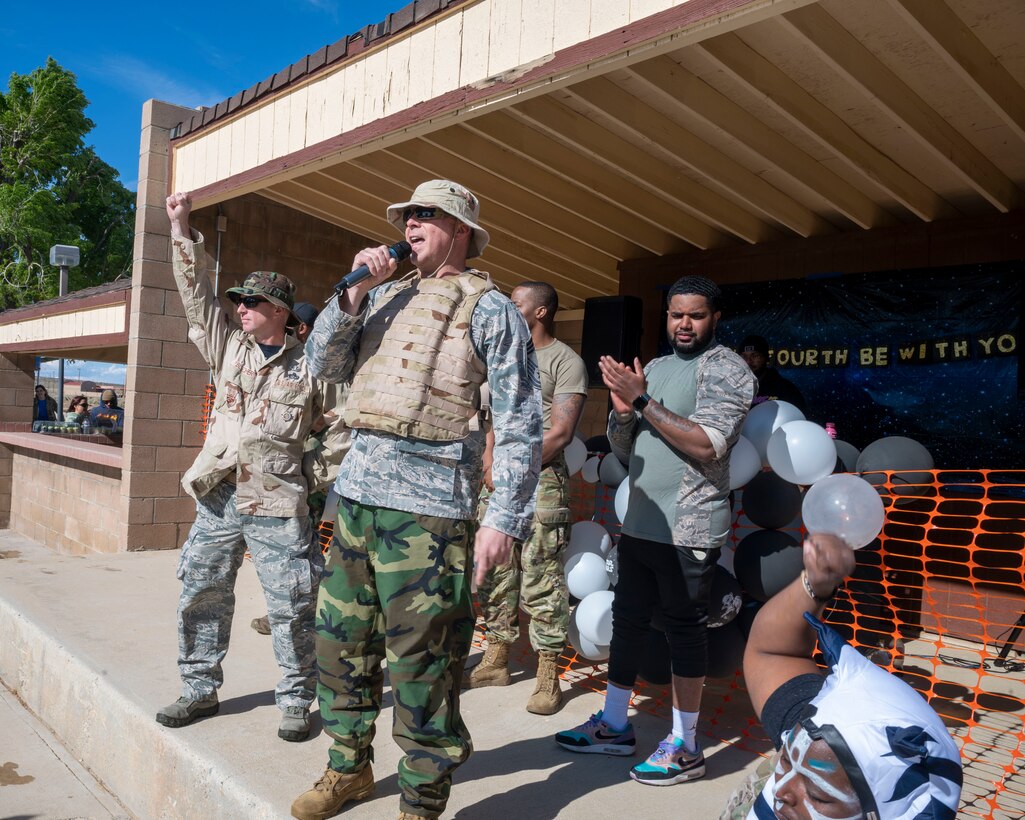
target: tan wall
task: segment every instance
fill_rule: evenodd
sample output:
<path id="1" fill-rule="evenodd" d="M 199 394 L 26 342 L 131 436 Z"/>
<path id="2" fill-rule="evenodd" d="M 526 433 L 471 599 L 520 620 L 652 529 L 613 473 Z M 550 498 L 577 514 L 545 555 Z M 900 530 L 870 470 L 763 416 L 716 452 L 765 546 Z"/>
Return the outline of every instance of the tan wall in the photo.
<path id="1" fill-rule="evenodd" d="M 32 403 L 34 399 L 34 357 L 24 354 L 0 354 L 0 422 L 32 422 Z M 11 498 L 13 483 L 13 455 L 11 450 L 0 444 L 0 528 L 10 527 Z"/>
<path id="2" fill-rule="evenodd" d="M 14 489 L 11 497 L 10 528 L 58 552 L 72 554 L 116 551 L 118 527 L 120 519 L 121 473 L 117 467 L 91 466 L 81 461 L 45 453 L 15 451 L 12 460 L 12 474 Z"/>

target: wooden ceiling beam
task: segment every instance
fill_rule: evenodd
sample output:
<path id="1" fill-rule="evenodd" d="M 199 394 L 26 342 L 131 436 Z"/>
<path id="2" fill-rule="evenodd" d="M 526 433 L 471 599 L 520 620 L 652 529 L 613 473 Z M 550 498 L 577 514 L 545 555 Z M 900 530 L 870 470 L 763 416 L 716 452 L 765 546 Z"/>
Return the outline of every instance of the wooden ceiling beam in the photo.
<path id="1" fill-rule="evenodd" d="M 564 244 L 566 251 L 582 262 L 591 257 L 599 267 L 604 269 L 606 259 L 618 260 L 646 255 L 642 248 L 613 234 L 586 229 L 578 211 L 570 207 L 556 205 L 531 192 L 543 190 L 548 175 L 536 166 L 517 170 L 534 172 L 531 176 L 520 175 L 517 184 L 507 179 L 509 163 L 520 164 L 517 158 L 503 156 L 508 153 L 484 139 L 458 129 L 447 129 L 436 134 L 412 140 L 388 152 L 418 164 L 433 176 L 457 180 L 469 187 L 481 201 L 481 210 L 489 223 L 511 230 L 514 223 L 524 225 L 514 233 L 546 245 Z M 500 177 L 492 168 L 503 170 Z"/>
<path id="2" fill-rule="evenodd" d="M 602 116 L 610 130 L 626 131 L 658 148 L 708 180 L 711 186 L 722 188 L 735 198 L 737 207 L 756 210 L 766 217 L 805 237 L 833 233 L 837 229 L 823 218 L 747 169 L 739 163 L 607 78 L 602 77 L 574 84 L 569 90 L 576 98 L 584 101 L 590 109 Z"/>
<path id="3" fill-rule="evenodd" d="M 702 250 L 729 244 L 730 238 L 701 220 L 668 205 L 665 201 L 618 175 L 610 175 L 604 166 L 591 161 L 577 150 L 567 146 L 533 127 L 529 119 L 519 118 L 514 109 L 509 112 L 497 112 L 467 122 L 464 127 L 532 163 L 539 163 L 552 174 L 543 191 L 557 203 L 567 203 L 581 211 L 602 230 L 619 233 L 658 255 L 683 252 L 679 239 Z"/>
<path id="4" fill-rule="evenodd" d="M 817 100 L 772 63 L 754 50 L 735 34 L 727 34 L 701 42 L 693 48 L 699 48 L 730 74 L 754 91 L 766 102 L 860 173 L 872 181 L 924 221 L 957 216 L 957 211 L 939 195 L 855 132 L 846 122 Z"/>
<path id="5" fill-rule="evenodd" d="M 630 179 L 666 201 L 666 207 L 678 207 L 698 218 L 751 244 L 779 239 L 781 235 L 775 228 L 726 198 L 691 179 L 679 169 L 640 150 L 637 146 L 588 120 L 575 111 L 549 97 L 526 100 L 513 106 L 513 110 L 592 160 L 603 165 L 607 172 Z"/>
<path id="6" fill-rule="evenodd" d="M 592 291 L 589 295 L 618 292 L 618 271 L 614 265 L 610 270 L 598 273 L 561 258 L 492 226 L 485 220 L 492 240 L 485 252 L 484 267 L 500 254 L 506 261 L 504 266 L 511 270 L 523 269 L 517 281 L 534 278 L 549 281 L 558 288 L 573 293 L 582 289 Z M 382 217 L 388 204 L 397 201 L 403 201 L 423 178 L 422 169 L 415 165 L 397 160 L 393 157 L 374 154 L 319 172 L 310 183 L 318 186 L 317 178 L 321 178 L 347 186 L 349 191 L 373 191 L 378 195 L 377 199 Z"/>
<path id="7" fill-rule="evenodd" d="M 1022 192 L 989 160 L 902 80 L 820 6 L 809 6 L 782 15 L 778 20 L 810 47 L 841 76 L 864 93 L 937 160 L 953 171 L 1002 213 L 1023 206 Z"/>
<path id="8" fill-rule="evenodd" d="M 293 180 L 283 181 L 260 192 L 264 196 L 349 230 L 372 237 L 381 237 L 381 224 L 391 233 L 395 229 L 382 217 L 373 214 L 383 214 L 388 200 L 368 195 L 362 190 L 348 185 L 342 197 L 331 195 L 310 186 L 313 174 Z M 482 260 L 484 267 L 498 285 L 508 292 L 520 282 L 530 278 L 543 278 L 557 288 L 562 303 L 568 308 L 582 307 L 585 299 L 594 296 L 612 295 L 610 291 L 598 289 L 523 262 L 513 255 L 489 245 L 486 250 L 487 260 Z"/>
<path id="9" fill-rule="evenodd" d="M 590 262 L 601 262 L 605 267 L 594 264 L 585 264 L 565 251 L 562 245 L 553 248 L 520 236 L 508 226 L 493 222 L 489 213 L 482 213 L 483 222 L 491 236 L 492 243 L 540 268 L 560 271 L 572 279 L 589 282 L 598 289 L 611 288 L 618 291 L 619 277 L 617 267 L 618 260 L 602 255 L 599 260 L 591 258 Z M 350 180 L 362 170 L 379 178 L 389 180 L 398 185 L 403 192 L 397 195 L 404 199 L 424 178 L 424 170 L 422 165 L 399 156 L 376 152 L 329 170 L 331 176 L 336 176 L 336 172 L 344 172 Z M 369 184 L 369 180 L 361 180 L 357 185 Z"/>
<path id="10" fill-rule="evenodd" d="M 897 220 L 874 201 L 774 130 L 668 56 L 662 56 L 632 65 L 629 71 L 691 113 L 722 131 L 820 197 L 859 227 L 867 229 L 895 224 Z"/>
<path id="11" fill-rule="evenodd" d="M 1013 131 L 1019 140 L 1025 141 L 1025 90 L 972 31 L 943 0 L 890 0 L 891 5 L 955 72 L 987 102 Z"/>

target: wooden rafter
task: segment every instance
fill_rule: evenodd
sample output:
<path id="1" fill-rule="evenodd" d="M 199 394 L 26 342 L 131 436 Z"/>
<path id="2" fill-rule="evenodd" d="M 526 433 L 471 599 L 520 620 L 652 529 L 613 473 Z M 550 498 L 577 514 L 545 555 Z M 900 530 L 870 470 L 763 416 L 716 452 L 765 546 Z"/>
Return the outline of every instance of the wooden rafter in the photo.
<path id="1" fill-rule="evenodd" d="M 703 42 L 698 46 L 729 73 L 753 90 L 792 122 L 832 151 L 841 159 L 891 195 L 920 218 L 927 221 L 956 216 L 956 210 L 935 192 L 858 134 L 837 115 L 817 100 L 772 63 L 759 54 L 735 34 L 727 34 Z"/>
<path id="2" fill-rule="evenodd" d="M 669 57 L 657 57 L 633 66 L 630 71 L 689 112 L 721 130 L 772 165 L 819 196 L 858 226 L 865 229 L 894 224 L 896 220 L 875 202 L 761 121 Z"/>
<path id="3" fill-rule="evenodd" d="M 891 4 L 912 27 L 1001 117 L 1015 133 L 1018 139 L 1025 141 L 1025 91 L 974 33 L 943 0 L 890 0 Z"/>
<path id="4" fill-rule="evenodd" d="M 933 157 L 955 172 L 1002 213 L 1023 205 L 1022 193 L 1001 171 L 905 83 L 820 6 L 809 6 L 784 14 L 778 19 L 796 34 L 839 74 L 858 88 L 885 111 Z"/>

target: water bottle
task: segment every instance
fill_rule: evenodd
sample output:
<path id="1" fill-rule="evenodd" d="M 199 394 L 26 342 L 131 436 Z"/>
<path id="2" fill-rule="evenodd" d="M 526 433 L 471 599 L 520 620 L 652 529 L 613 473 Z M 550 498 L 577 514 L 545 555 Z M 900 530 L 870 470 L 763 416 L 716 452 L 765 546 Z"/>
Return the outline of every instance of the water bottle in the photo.
<path id="1" fill-rule="evenodd" d="M 83 434 L 91 434 L 91 421 L 89 415 L 85 415 L 81 423 L 81 429 Z"/>
<path id="2" fill-rule="evenodd" d="M 825 429 L 826 433 L 830 436 L 830 438 L 835 440 L 837 437 L 837 432 L 834 422 L 825 422 Z"/>

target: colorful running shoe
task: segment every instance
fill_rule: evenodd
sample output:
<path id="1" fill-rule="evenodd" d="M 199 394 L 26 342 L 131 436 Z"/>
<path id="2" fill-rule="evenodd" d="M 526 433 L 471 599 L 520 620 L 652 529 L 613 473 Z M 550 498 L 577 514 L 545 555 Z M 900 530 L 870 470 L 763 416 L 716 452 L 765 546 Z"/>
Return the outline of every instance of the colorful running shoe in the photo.
<path id="1" fill-rule="evenodd" d="M 671 785 L 700 778 L 705 775 L 705 758 L 699 746 L 695 752 L 689 752 L 682 741 L 671 733 L 645 761 L 632 768 L 630 774 L 631 778 L 643 784 L 661 786 Z"/>
<path id="2" fill-rule="evenodd" d="M 603 721 L 601 709 L 584 723 L 570 730 L 557 733 L 555 739 L 557 744 L 568 750 L 583 753 L 595 753 L 621 756 L 632 755 L 636 750 L 636 742 L 633 727 L 629 722 L 623 730 L 615 730 Z"/>

